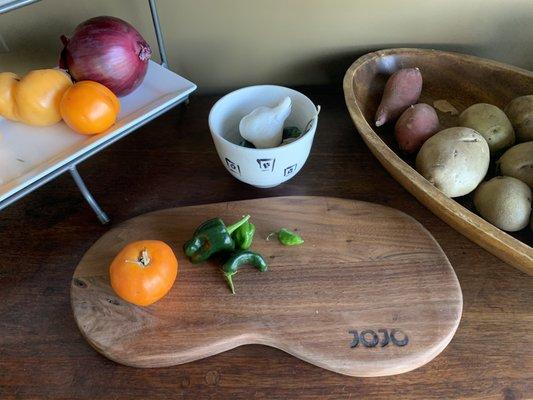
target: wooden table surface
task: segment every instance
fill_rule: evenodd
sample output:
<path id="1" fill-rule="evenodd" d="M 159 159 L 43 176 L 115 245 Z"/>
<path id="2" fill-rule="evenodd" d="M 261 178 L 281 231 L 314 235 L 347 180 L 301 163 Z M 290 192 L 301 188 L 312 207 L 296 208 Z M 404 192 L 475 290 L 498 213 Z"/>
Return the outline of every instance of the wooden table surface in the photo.
<path id="1" fill-rule="evenodd" d="M 320 369 L 273 348 L 255 345 L 241 347 L 207 359 L 179 366 L 159 369 L 136 369 L 115 364 L 97 353 L 83 339 L 74 322 L 69 301 L 70 280 L 75 267 L 83 253 L 109 228 L 100 225 L 68 175 L 58 178 L 0 213 L 0 395 L 0 399 L 170 399 L 298 399 L 411 399 L 533 399 L 533 281 L 466 239 L 428 211 L 390 177 L 368 150 L 353 127 L 340 90 L 323 88 L 304 88 L 304 92 L 322 107 L 315 145 L 305 167 L 295 178 L 277 188 L 257 189 L 236 181 L 221 165 L 211 140 L 207 124 L 208 113 L 217 97 L 195 96 L 188 107 L 173 110 L 80 165 L 79 170 L 97 199 L 116 224 L 143 213 L 169 207 L 284 195 L 323 195 L 374 202 L 396 208 L 413 216 L 431 232 L 440 244 L 454 267 L 462 287 L 464 299 L 463 317 L 455 337 L 441 355 L 425 366 L 404 375 L 379 378 L 352 378 Z"/>

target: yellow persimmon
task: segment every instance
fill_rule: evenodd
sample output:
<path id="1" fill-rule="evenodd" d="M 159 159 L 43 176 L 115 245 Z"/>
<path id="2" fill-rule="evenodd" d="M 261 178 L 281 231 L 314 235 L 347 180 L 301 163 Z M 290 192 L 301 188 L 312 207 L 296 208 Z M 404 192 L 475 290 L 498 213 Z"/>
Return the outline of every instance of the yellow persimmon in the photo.
<path id="1" fill-rule="evenodd" d="M 17 85 L 20 79 L 16 74 L 9 72 L 0 73 L 0 116 L 13 121 L 18 121 L 18 117 L 16 115 L 16 108 L 13 94 L 15 86 Z"/>
<path id="2" fill-rule="evenodd" d="M 4 72 L 0 73 L 0 116 L 8 119 L 12 121 L 19 121 L 29 125 L 42 126 L 46 126 L 53 125 L 61 121 L 61 114 L 59 109 L 59 105 L 64 93 L 72 84 L 70 77 L 66 72 L 56 69 L 40 69 L 31 72 L 20 78 L 15 74 L 11 72 Z"/>
<path id="3" fill-rule="evenodd" d="M 31 125 L 38 126 L 49 126 L 57 123 L 61 120 L 60 103 L 64 93 L 72 84 L 71 78 L 66 72 L 56 69 L 44 69 L 32 71 L 25 75 L 13 88 L 13 97 L 15 105 L 16 115 L 21 122 Z"/>

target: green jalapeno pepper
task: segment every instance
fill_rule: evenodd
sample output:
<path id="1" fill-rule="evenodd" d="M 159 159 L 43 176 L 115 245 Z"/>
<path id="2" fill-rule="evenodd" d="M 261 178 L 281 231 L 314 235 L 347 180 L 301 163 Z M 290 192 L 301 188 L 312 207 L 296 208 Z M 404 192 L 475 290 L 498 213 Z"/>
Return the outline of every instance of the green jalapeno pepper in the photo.
<path id="1" fill-rule="evenodd" d="M 303 238 L 297 234 L 285 228 L 281 228 L 278 232 L 273 232 L 268 235 L 266 239 L 268 241 L 274 235 L 276 235 L 280 243 L 286 246 L 294 246 L 299 245 L 304 243 Z"/>
<path id="2" fill-rule="evenodd" d="M 255 232 L 255 225 L 248 221 L 239 227 L 233 232 L 232 237 L 235 242 L 235 246 L 240 249 L 247 250 L 251 246 Z"/>
<path id="3" fill-rule="evenodd" d="M 231 236 L 233 232 L 243 224 L 247 222 L 250 216 L 248 215 L 233 225 L 226 226 L 220 218 L 217 218 L 206 221 L 199 226 L 194 233 L 193 238 L 188 241 L 184 244 L 184 251 L 193 263 L 199 263 L 207 260 L 214 254 L 223 251 L 233 251 L 235 248 L 235 243 Z"/>
<path id="4" fill-rule="evenodd" d="M 237 273 L 239 268 L 244 265 L 251 265 L 257 268 L 261 272 L 267 271 L 268 266 L 266 260 L 258 253 L 252 251 L 246 250 L 239 250 L 234 252 L 222 267 L 222 271 L 232 293 L 235 294 L 235 290 L 233 280 L 233 276 Z"/>
<path id="5" fill-rule="evenodd" d="M 283 228 L 277 233 L 278 239 L 283 245 L 288 246 L 293 246 L 302 244 L 304 241 L 301 236 L 285 228 Z"/>

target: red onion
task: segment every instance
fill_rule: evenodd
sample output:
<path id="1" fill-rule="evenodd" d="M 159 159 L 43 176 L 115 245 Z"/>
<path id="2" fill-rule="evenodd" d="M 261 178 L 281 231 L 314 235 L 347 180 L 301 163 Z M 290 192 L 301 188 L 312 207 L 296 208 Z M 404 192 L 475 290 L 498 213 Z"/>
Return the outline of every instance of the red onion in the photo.
<path id="1" fill-rule="evenodd" d="M 142 83 L 147 70 L 148 62 L 151 56 L 151 51 L 150 47 L 140 34 L 128 23 L 118 18 L 106 16 L 101 16 L 88 20 L 77 26 L 71 39 L 61 36 L 64 46 L 60 60 L 60 67 L 68 70 L 75 81 L 90 80 L 98 82 L 106 86 L 118 96 L 123 96 L 131 92 Z"/>

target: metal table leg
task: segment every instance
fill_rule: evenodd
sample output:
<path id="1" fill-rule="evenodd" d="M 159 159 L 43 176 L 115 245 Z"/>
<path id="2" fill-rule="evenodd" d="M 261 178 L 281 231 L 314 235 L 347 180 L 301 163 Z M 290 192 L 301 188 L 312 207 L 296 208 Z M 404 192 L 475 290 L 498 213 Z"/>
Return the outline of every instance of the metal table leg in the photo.
<path id="1" fill-rule="evenodd" d="M 72 166 L 69 170 L 73 178 L 81 193 L 87 202 L 96 214 L 99 220 L 103 224 L 107 224 L 110 220 L 108 216 L 100 207 L 88 189 L 78 171 L 77 170 L 76 166 Z"/>

